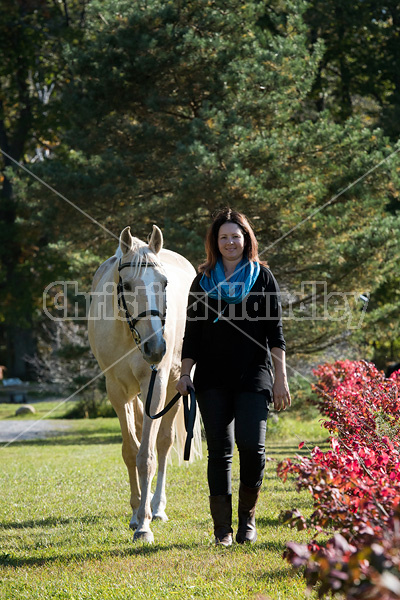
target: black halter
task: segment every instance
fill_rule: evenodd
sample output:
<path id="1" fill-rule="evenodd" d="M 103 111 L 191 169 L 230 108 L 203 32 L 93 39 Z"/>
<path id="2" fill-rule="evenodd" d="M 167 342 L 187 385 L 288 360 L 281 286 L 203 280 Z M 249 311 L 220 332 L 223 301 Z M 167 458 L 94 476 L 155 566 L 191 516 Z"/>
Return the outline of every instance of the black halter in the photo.
<path id="1" fill-rule="evenodd" d="M 124 294 L 122 278 L 119 274 L 119 281 L 117 286 L 118 306 L 124 310 L 127 323 L 137 346 L 140 346 L 141 342 L 141 338 L 140 334 L 136 328 L 137 322 L 142 318 L 149 316 L 156 316 L 160 317 L 163 329 L 165 325 L 165 314 L 161 314 L 160 311 L 152 309 L 153 310 L 143 311 L 135 317 L 131 315 L 128 309 Z M 139 263 L 130 263 L 132 262 L 122 263 L 120 258 L 118 269 L 119 273 L 123 268 L 130 267 L 155 267 L 160 266 L 156 263 L 151 261 L 142 261 Z"/>

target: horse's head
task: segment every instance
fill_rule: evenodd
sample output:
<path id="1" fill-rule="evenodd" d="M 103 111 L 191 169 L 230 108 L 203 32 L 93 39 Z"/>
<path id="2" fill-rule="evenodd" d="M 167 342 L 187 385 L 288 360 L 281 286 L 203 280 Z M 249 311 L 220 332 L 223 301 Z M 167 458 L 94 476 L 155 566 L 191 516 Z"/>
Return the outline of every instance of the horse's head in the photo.
<path id="1" fill-rule="evenodd" d="M 153 225 L 153 230 L 148 245 L 131 235 L 129 226 L 121 232 L 119 247 L 117 254 L 119 261 L 119 287 L 118 292 L 120 308 L 124 311 L 126 319 L 144 359 L 150 364 L 158 364 L 166 353 L 166 345 L 163 335 L 166 313 L 166 290 L 167 280 L 158 256 L 163 244 L 162 232 L 157 226 Z"/>

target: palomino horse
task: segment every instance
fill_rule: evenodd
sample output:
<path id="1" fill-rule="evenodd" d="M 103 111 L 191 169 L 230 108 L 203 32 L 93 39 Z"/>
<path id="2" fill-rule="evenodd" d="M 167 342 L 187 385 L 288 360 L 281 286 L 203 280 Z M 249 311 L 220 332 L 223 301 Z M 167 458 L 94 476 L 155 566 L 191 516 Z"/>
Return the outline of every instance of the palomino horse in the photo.
<path id="1" fill-rule="evenodd" d="M 153 543 L 154 537 L 149 525 L 152 519 L 167 520 L 165 487 L 167 459 L 176 435 L 181 442 L 184 437 L 184 421 L 180 401 L 162 419 L 152 420 L 143 413 L 143 405 L 138 395 L 146 399 L 151 373 L 151 365 L 158 365 L 151 405 L 151 415 L 157 414 L 176 393 L 175 386 L 180 374 L 180 355 L 185 323 L 186 306 L 189 288 L 195 272 L 191 264 L 180 255 L 162 248 L 164 239 L 159 228 L 155 225 L 148 245 L 131 235 L 129 226 L 122 231 L 116 254 L 101 265 L 95 275 L 92 287 L 92 299 L 89 315 L 89 339 L 92 350 L 105 375 L 108 396 L 119 418 L 123 439 L 122 454 L 128 470 L 130 483 L 132 515 L 130 527 L 135 530 L 134 539 Z M 199 420 L 196 421 L 193 441 L 192 456 L 201 456 L 201 438 Z M 155 493 L 151 496 L 151 483 L 156 470 L 156 449 L 158 458 L 158 472 Z M 132 322 L 128 327 L 127 318 Z"/>

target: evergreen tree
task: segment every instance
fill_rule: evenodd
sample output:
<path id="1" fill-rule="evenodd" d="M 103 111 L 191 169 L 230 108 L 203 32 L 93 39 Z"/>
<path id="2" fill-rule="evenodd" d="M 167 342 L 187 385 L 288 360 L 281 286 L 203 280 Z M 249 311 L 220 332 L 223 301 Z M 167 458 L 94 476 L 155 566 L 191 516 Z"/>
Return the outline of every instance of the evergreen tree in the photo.
<path id="1" fill-rule="evenodd" d="M 318 39 L 324 42 L 324 52 L 318 68 L 311 95 L 318 110 L 329 109 L 336 119 L 342 121 L 354 114 L 359 114 L 367 125 L 380 125 L 388 136 L 395 141 L 400 137 L 400 81 L 398 75 L 400 67 L 400 7 L 398 2 L 390 0 L 384 2 L 373 0 L 351 3 L 340 0 L 311 0 L 305 16 L 308 27 L 308 34 L 311 45 Z"/>
<path id="2" fill-rule="evenodd" d="M 375 169 L 394 150 L 379 131 L 370 131 L 357 116 L 339 122 L 330 111 L 311 110 L 308 98 L 317 76 L 323 49 L 317 41 L 310 49 L 308 32 L 302 16 L 307 5 L 299 1 L 266 5 L 256 2 L 220 1 L 176 3 L 155 0 L 135 3 L 113 2 L 91 3 L 91 17 L 84 46 L 68 56 L 73 77 L 64 101 L 71 119 L 62 142 L 71 150 L 63 164 L 80 205 L 116 233 L 127 224 L 132 224 L 135 234 L 145 238 L 153 221 L 163 228 L 168 244 L 195 262 L 202 258 L 202 239 L 211 215 L 217 208 L 228 204 L 246 212 L 252 218 L 263 252 L 291 301 L 292 317 L 286 325 L 289 348 L 297 353 L 314 352 L 349 334 L 349 319 L 339 320 L 339 315 L 351 309 L 353 318 L 359 316 L 358 294 L 379 286 L 379 269 L 382 264 L 392 265 L 399 251 L 396 241 L 388 248 L 386 233 L 396 225 L 390 214 L 381 219 L 396 180 L 396 156 Z M 325 281 L 316 295 L 304 284 L 308 281 Z M 322 320 L 327 311 L 334 319 Z M 312 313 L 317 302 L 318 318 Z M 92 226 L 85 233 L 92 237 Z"/>
<path id="3" fill-rule="evenodd" d="M 35 258 L 20 262 L 16 251 L 10 264 L 24 264 L 28 283 L 32 267 L 39 270 L 25 314 L 31 314 L 48 266 L 55 279 L 68 267 L 88 281 L 95 261 L 113 254 L 120 229 L 130 224 L 135 235 L 145 239 L 154 221 L 163 229 L 167 247 L 177 250 L 195 263 L 203 259 L 203 238 L 213 211 L 227 204 L 247 213 L 255 227 L 262 254 L 280 281 L 286 301 L 285 328 L 289 351 L 301 355 L 316 352 L 347 336 L 358 322 L 362 305 L 357 296 L 385 285 L 399 254 L 396 211 L 388 212 L 387 207 L 396 202 L 398 156 L 378 165 L 395 150 L 381 133 L 365 126 L 365 111 L 358 114 L 344 104 L 336 113 L 330 105 L 316 106 L 309 98 L 316 91 L 325 54 L 323 45 L 311 35 L 303 17 L 307 5 L 300 0 L 266 3 L 231 0 L 192 0 L 185 2 L 106 0 L 93 0 L 85 10 L 84 28 L 77 4 L 69 4 L 68 26 L 62 28 L 63 52 L 43 52 L 53 38 L 48 32 L 43 43 L 34 42 L 35 56 L 49 55 L 47 86 L 57 71 L 60 92 L 30 126 L 22 152 L 35 154 L 35 132 L 40 132 L 40 140 L 51 140 L 51 159 L 35 162 L 34 170 L 81 210 L 23 176 L 13 200 L 13 229 L 37 247 Z M 4 294 L 15 294 L 12 280 L 3 276 Z M 13 82 L 12 69 L 7 67 L 2 81 Z M 29 237 L 28 218 L 35 224 L 33 237 Z M 24 220 L 17 222 L 16 197 Z M 41 239 L 44 229 L 47 233 L 44 244 L 32 243 Z M 9 128 L 13 111 L 3 121 Z M 7 248 L 12 248 L 11 227 Z M 325 282 L 316 287 L 307 282 Z"/>

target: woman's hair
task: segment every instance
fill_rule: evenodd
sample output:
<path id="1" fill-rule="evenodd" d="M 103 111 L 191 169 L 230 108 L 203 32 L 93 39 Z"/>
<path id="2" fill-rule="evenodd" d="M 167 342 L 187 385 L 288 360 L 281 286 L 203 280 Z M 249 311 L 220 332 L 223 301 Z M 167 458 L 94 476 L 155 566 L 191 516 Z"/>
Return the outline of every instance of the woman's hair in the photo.
<path id="1" fill-rule="evenodd" d="M 267 266 L 266 262 L 260 260 L 258 254 L 258 243 L 254 233 L 245 215 L 237 211 L 230 208 L 224 208 L 217 213 L 207 233 L 205 241 L 206 259 L 198 268 L 199 272 L 203 272 L 206 276 L 210 276 L 210 271 L 215 268 L 217 262 L 220 255 L 218 244 L 218 235 L 220 227 L 227 222 L 237 224 L 242 230 L 244 237 L 244 254 L 251 262 L 255 261 Z"/>

